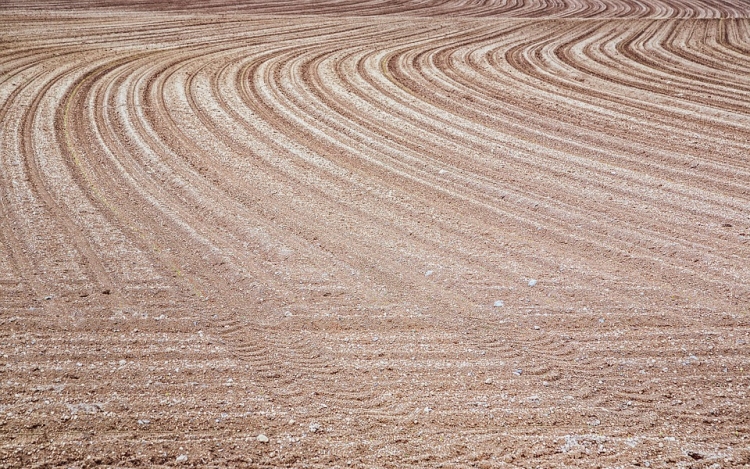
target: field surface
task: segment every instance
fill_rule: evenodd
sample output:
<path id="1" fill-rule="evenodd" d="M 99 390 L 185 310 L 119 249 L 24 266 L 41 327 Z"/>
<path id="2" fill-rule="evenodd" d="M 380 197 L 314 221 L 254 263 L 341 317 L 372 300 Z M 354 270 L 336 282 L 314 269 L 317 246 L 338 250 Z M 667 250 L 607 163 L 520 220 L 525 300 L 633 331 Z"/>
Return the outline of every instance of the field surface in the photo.
<path id="1" fill-rule="evenodd" d="M 0 467 L 393 467 L 453 468 L 668 467 L 719 468 L 750 467 L 750 3 L 738 0 L 394 1 L 4 1 L 0 2 Z"/>

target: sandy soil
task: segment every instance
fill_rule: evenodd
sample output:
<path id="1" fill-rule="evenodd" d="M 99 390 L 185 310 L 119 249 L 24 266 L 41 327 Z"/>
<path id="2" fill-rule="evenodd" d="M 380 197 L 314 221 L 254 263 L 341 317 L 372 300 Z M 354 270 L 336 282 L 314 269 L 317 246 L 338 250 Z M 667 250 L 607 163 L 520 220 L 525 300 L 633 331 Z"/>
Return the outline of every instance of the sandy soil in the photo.
<path id="1" fill-rule="evenodd" d="M 212 2 L 2 2 L 0 21 L 0 467 L 199 466 L 328 468 L 333 467 L 749 467 L 750 456 L 750 7 L 739 1 L 588 1 L 507 3 L 299 1 L 230 3 Z"/>

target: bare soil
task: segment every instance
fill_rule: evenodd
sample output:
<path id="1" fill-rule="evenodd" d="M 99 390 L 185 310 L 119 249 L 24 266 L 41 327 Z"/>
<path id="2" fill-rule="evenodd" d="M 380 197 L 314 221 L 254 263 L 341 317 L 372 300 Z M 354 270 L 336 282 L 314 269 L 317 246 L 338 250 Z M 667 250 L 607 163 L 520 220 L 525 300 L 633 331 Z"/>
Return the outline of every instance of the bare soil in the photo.
<path id="1" fill-rule="evenodd" d="M 203 467 L 544 467 L 749 467 L 750 454 L 750 6 L 739 1 L 426 2 L 124 2 L 10 2 L 0 8 L 0 467 L 188 466 Z"/>

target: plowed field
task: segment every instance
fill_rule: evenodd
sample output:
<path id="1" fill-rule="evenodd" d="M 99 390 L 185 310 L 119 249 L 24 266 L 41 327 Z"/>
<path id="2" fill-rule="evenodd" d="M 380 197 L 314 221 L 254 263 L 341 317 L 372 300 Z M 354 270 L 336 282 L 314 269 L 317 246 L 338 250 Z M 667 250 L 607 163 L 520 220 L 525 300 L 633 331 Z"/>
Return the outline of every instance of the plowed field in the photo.
<path id="1" fill-rule="evenodd" d="M 305 1 L 25 2 L 0 3 L 0 467 L 186 466 L 275 467 L 748 467 L 750 460 L 750 7 L 745 1 L 595 0 L 505 2 Z"/>

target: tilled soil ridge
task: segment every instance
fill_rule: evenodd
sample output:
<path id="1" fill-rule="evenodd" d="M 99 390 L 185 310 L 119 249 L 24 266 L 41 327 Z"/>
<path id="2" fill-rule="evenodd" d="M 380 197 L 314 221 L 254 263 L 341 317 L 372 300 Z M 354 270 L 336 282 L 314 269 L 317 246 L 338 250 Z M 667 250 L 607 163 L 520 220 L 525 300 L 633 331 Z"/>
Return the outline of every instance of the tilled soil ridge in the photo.
<path id="1" fill-rule="evenodd" d="M 390 3 L 330 1 L 313 7 L 306 2 L 156 4 L 157 12 L 127 11 L 122 3 L 76 3 L 74 12 L 56 12 L 57 3 L 7 4 L 0 21 L 0 467 L 176 465 L 251 467 L 729 467 L 750 466 L 748 387 L 750 363 L 750 23 L 738 2 L 653 2 L 628 14 L 614 2 L 564 3 L 542 15 L 520 12 L 537 4 Z"/>

